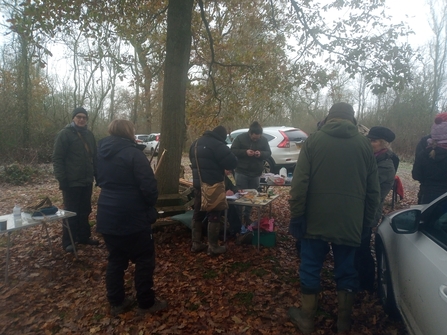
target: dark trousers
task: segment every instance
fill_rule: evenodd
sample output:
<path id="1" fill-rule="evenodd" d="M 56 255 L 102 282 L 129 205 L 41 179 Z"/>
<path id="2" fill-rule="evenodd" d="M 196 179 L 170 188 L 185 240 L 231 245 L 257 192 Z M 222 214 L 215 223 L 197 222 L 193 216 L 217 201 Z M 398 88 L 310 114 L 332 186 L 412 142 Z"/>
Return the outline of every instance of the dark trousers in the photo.
<path id="1" fill-rule="evenodd" d="M 75 242 L 85 242 L 89 240 L 91 233 L 89 222 L 89 216 L 91 212 L 91 206 L 92 184 L 88 186 L 82 187 L 71 187 L 62 191 L 65 210 L 76 212 L 76 216 L 68 218 L 67 220 Z M 64 249 L 71 244 L 68 229 L 64 227 L 63 228 L 62 244 Z"/>
<path id="2" fill-rule="evenodd" d="M 360 290 L 366 290 L 370 292 L 374 292 L 375 270 L 375 263 L 373 257 L 371 253 L 370 243 L 371 239 L 371 233 L 372 229 L 369 227 L 364 227 L 362 231 L 361 241 L 361 245 L 357 248 L 355 258 L 355 266 L 358 272 L 359 278 Z"/>
<path id="3" fill-rule="evenodd" d="M 151 232 L 146 231 L 134 234 L 121 236 L 104 234 L 103 235 L 106 246 L 109 252 L 106 274 L 106 279 L 107 299 L 111 305 L 120 305 L 123 301 L 125 297 L 124 280 L 124 271 L 128 268 L 129 260 L 135 264 L 135 288 L 137 292 L 137 299 L 139 307 L 145 309 L 150 308 L 154 303 L 155 294 L 153 290 L 153 275 L 155 267 L 155 258 L 154 243 Z"/>

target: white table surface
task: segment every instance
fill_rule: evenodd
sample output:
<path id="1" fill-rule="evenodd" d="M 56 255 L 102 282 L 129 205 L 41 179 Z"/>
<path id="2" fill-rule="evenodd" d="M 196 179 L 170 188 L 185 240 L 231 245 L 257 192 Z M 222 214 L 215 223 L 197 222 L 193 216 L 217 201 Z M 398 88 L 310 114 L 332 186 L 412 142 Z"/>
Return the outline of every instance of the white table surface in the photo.
<path id="1" fill-rule="evenodd" d="M 54 215 L 50 215 L 32 218 L 31 215 L 23 212 L 21 214 L 21 226 L 15 226 L 14 218 L 13 214 L 9 214 L 0 216 L 0 221 L 7 221 L 7 230 L 0 231 L 0 234 L 14 231 L 34 226 L 42 224 L 42 222 L 46 222 L 46 223 L 54 221 L 62 220 L 71 217 L 76 216 L 75 212 L 68 211 L 60 209 Z"/>

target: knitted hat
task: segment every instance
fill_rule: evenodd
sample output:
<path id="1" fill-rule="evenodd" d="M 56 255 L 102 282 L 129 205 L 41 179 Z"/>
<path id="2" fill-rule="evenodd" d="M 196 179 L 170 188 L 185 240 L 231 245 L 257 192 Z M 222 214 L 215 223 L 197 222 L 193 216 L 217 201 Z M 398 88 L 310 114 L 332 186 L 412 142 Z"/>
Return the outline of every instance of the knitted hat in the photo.
<path id="1" fill-rule="evenodd" d="M 212 132 L 217 134 L 221 139 L 226 140 L 227 134 L 227 130 L 222 126 L 218 126 L 212 130 Z"/>
<path id="2" fill-rule="evenodd" d="M 395 140 L 395 135 L 393 131 L 392 131 L 388 128 L 381 126 L 375 126 L 370 129 L 368 134 L 365 136 L 371 139 L 382 139 L 390 143 Z"/>
<path id="3" fill-rule="evenodd" d="M 338 118 L 339 119 L 344 119 L 348 120 L 352 122 L 353 122 L 356 126 L 357 122 L 355 118 L 355 113 L 353 107 L 349 104 L 344 102 L 340 102 L 335 104 L 330 108 L 329 113 L 326 119 L 327 121 Z"/>
<path id="4" fill-rule="evenodd" d="M 82 113 L 86 115 L 88 119 L 88 112 L 82 107 L 78 107 L 74 109 L 72 113 L 72 119 L 78 114 Z"/>
<path id="5" fill-rule="evenodd" d="M 436 115 L 434 122 L 431 128 L 431 138 L 436 141 L 443 141 L 447 140 L 447 113 L 440 113 Z"/>

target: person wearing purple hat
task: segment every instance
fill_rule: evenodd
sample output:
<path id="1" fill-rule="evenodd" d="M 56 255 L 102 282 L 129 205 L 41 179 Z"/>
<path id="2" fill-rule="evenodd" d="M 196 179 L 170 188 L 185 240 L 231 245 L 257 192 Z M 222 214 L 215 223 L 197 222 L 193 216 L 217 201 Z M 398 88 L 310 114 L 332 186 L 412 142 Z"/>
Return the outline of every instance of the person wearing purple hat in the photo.
<path id="1" fill-rule="evenodd" d="M 368 225 L 364 225 L 362 232 L 361 243 L 360 247 L 356 250 L 355 262 L 359 277 L 360 290 L 366 290 L 371 293 L 374 292 L 375 270 L 374 258 L 371 254 L 370 243 L 371 239 L 372 227 L 376 226 L 380 220 L 382 213 L 383 202 L 390 191 L 394 183 L 395 174 L 396 170 L 395 163 L 396 160 L 398 165 L 398 158 L 391 150 L 391 143 L 395 138 L 395 133 L 388 128 L 381 126 L 374 126 L 369 131 L 366 137 L 370 139 L 374 155 L 376 159 L 377 165 L 380 188 L 380 205 L 377 210 L 373 221 Z"/>
<path id="2" fill-rule="evenodd" d="M 418 197 L 418 204 L 425 204 L 429 203 L 446 192 L 447 192 L 447 111 L 436 115 L 433 125 L 432 124 L 430 135 L 422 138 L 417 146 L 415 156 L 412 172 L 413 179 L 420 181 L 420 187 Z"/>
<path id="3" fill-rule="evenodd" d="M 59 183 L 59 189 L 62 191 L 64 206 L 66 210 L 75 212 L 77 215 L 67 219 L 75 243 L 91 245 L 98 245 L 99 241 L 91 238 L 91 233 L 89 221 L 89 216 L 91 212 L 91 197 L 94 178 L 96 175 L 96 143 L 94 135 L 88 128 L 88 112 L 82 107 L 78 107 L 71 112 L 72 122 L 59 132 L 56 138 L 53 151 L 53 166 L 55 176 Z M 67 252 L 74 252 L 74 246 L 72 245 L 68 230 L 65 226 L 63 226 L 62 247 Z"/>

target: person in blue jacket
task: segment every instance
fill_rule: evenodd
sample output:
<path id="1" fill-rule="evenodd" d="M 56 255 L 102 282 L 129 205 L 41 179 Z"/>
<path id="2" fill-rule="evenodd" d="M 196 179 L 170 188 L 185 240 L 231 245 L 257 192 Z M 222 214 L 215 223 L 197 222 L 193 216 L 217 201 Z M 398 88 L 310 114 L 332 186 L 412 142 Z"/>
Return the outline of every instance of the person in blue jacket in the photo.
<path id="1" fill-rule="evenodd" d="M 136 297 L 140 313 L 152 313 L 167 308 L 167 302 L 156 299 L 153 288 L 153 276 L 155 265 L 155 251 L 151 225 L 156 221 L 157 213 L 155 206 L 158 196 L 157 182 L 148 160 L 142 150 L 144 146 L 135 143 L 134 134 L 134 125 L 129 120 L 113 120 L 108 127 L 109 136 L 99 141 L 98 154 L 97 183 L 102 189 L 98 200 L 97 219 L 97 231 L 102 234 L 109 253 L 106 274 L 106 280 L 107 298 L 111 306 L 111 314 L 115 316 L 128 310 L 133 306 L 133 299 L 125 296 L 124 281 L 124 272 L 128 266 L 129 260 L 135 263 L 135 279 Z"/>

